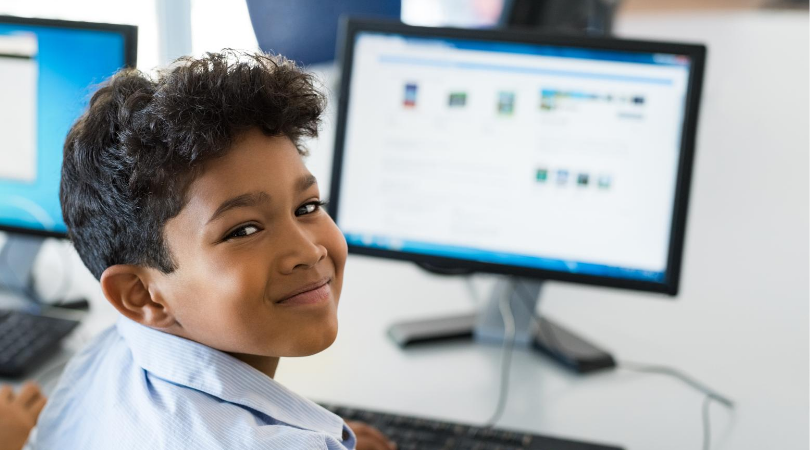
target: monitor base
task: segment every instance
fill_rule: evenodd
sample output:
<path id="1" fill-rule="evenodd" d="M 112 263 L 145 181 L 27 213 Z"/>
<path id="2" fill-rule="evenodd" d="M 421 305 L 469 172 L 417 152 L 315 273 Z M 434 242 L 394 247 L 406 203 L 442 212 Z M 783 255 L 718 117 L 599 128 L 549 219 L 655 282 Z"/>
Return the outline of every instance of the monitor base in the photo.
<path id="1" fill-rule="evenodd" d="M 478 342 L 493 343 L 503 343 L 503 322 L 497 302 L 504 295 L 510 296 L 510 305 L 512 309 L 516 327 L 515 344 L 534 349 L 544 354 L 570 370 L 582 374 L 613 368 L 617 364 L 610 353 L 564 327 L 535 313 L 540 291 L 542 286 L 542 281 L 513 277 L 497 284 L 490 299 L 481 311 L 476 313 L 395 323 L 389 328 L 388 334 L 399 346 L 405 348 L 413 346 L 455 340 L 467 340 L 474 337 Z"/>

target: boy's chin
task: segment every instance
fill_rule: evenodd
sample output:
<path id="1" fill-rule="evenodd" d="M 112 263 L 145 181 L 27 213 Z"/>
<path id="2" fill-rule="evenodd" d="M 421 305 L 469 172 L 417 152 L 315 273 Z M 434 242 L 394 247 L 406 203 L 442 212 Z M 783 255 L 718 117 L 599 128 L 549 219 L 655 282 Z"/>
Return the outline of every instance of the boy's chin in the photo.
<path id="1" fill-rule="evenodd" d="M 322 332 L 317 335 L 310 336 L 304 339 L 299 340 L 291 351 L 289 355 L 282 355 L 288 357 L 299 357 L 310 356 L 321 352 L 327 349 L 335 342 L 337 335 L 337 326 L 328 330 L 322 330 Z"/>

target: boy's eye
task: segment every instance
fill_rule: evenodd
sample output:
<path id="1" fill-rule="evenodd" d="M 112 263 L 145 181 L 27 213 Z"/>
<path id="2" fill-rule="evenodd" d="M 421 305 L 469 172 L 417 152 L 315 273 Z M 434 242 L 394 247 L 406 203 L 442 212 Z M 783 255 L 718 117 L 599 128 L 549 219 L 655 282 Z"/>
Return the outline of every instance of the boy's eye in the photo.
<path id="1" fill-rule="evenodd" d="M 328 203 L 324 201 L 315 201 L 303 205 L 296 210 L 295 213 L 296 216 L 300 216 L 309 214 L 313 213 L 317 211 Z"/>
<path id="2" fill-rule="evenodd" d="M 226 236 L 225 240 L 229 240 L 235 238 L 239 238 L 248 236 L 253 234 L 259 231 L 259 228 L 255 225 L 246 225 L 236 229 Z"/>

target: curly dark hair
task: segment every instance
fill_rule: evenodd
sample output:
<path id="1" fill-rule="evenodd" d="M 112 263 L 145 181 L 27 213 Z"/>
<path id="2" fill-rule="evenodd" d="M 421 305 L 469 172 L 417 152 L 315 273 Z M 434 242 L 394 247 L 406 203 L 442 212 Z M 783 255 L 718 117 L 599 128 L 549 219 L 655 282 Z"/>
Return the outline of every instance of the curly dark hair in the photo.
<path id="1" fill-rule="evenodd" d="M 223 51 L 197 59 L 182 58 L 154 79 L 136 70 L 124 69 L 112 76 L 91 98 L 88 109 L 73 125 L 65 141 L 60 194 L 63 215 L 70 237 L 83 261 L 98 280 L 106 268 L 118 264 L 132 264 L 155 268 L 169 274 L 177 268 L 162 235 L 165 223 L 179 213 L 186 203 L 186 192 L 203 162 L 225 154 L 239 135 L 256 127 L 269 136 L 287 136 L 305 156 L 301 137 L 316 137 L 326 98 L 318 91 L 314 78 L 284 57 Z"/>

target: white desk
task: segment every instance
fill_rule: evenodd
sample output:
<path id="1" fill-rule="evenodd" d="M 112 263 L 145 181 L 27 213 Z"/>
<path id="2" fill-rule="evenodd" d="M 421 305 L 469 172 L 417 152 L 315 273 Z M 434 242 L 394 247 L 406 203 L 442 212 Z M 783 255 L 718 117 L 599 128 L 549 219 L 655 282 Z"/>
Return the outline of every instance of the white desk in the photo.
<path id="1" fill-rule="evenodd" d="M 808 19 L 806 13 L 719 13 L 698 15 L 624 17 L 618 24 L 619 34 L 626 36 L 707 42 L 709 54 L 686 243 L 682 289 L 676 301 L 652 295 L 551 283 L 545 288 L 543 312 L 613 350 L 617 357 L 678 367 L 733 398 L 739 404 L 733 416 L 716 404 L 712 409 L 713 449 L 808 449 L 808 203 Z M 340 313 L 341 329 L 337 344 L 317 356 L 282 360 L 277 378 L 294 390 L 318 400 L 472 422 L 485 421 L 496 406 L 501 348 L 471 344 L 456 344 L 401 351 L 385 338 L 385 327 L 395 320 L 473 309 L 462 281 L 428 275 L 409 264 L 352 256 L 348 262 Z M 584 377 L 574 376 L 532 352 L 518 351 L 514 357 L 510 398 L 500 425 L 544 433 L 620 444 L 631 450 L 701 448 L 701 395 L 670 378 L 619 371 Z M 77 289 L 91 295 L 95 308 L 70 347 L 112 322 L 114 315 L 88 273 L 81 268 Z M 331 130 L 326 128 L 323 140 L 313 146 L 312 169 L 326 186 Z M 54 270 L 56 257 L 46 251 L 40 263 L 42 271 Z M 486 278 L 476 281 L 483 289 L 492 282 Z"/>

